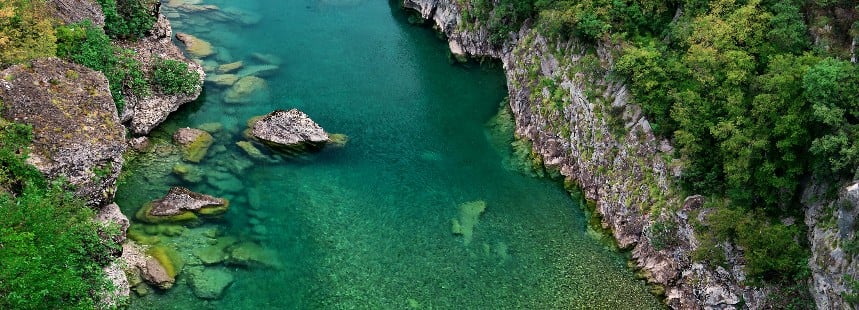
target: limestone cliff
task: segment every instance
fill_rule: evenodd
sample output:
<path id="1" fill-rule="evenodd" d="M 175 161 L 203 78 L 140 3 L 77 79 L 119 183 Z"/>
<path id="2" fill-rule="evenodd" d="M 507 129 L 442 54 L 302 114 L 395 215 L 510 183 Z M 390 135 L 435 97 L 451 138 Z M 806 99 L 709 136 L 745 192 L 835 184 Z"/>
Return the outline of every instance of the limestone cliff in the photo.
<path id="1" fill-rule="evenodd" d="M 115 105 L 108 88 L 108 82 L 102 73 L 55 58 L 34 60 L 30 65 L 17 65 L 0 72 L 0 99 L 3 103 L 2 116 L 6 120 L 33 126 L 34 138 L 28 161 L 50 178 L 64 177 L 77 187 L 77 194 L 87 200 L 88 204 L 99 207 L 112 201 L 116 182 L 123 164 L 122 154 L 126 146 L 124 128 L 119 121 Z"/>
<path id="2" fill-rule="evenodd" d="M 571 181 L 581 186 L 586 197 L 595 202 L 603 226 L 611 230 L 620 247 L 630 249 L 637 265 L 650 282 L 665 288 L 666 304 L 677 309 L 705 308 L 710 309 L 763 308 L 767 290 L 743 286 L 743 267 L 739 252 L 727 244 L 723 245 L 731 270 L 720 267 L 714 268 L 692 261 L 691 254 L 697 244 L 688 220 L 692 213 L 705 214 L 706 210 L 693 211 L 702 207 L 702 197 L 691 197 L 684 202 L 672 189 L 671 178 L 680 173 L 680 168 L 670 161 L 672 148 L 668 143 L 657 138 L 638 107 L 632 103 L 625 84 L 607 79 L 615 47 L 602 45 L 592 46 L 573 41 L 551 42 L 526 25 L 500 46 L 490 45 L 487 30 L 479 25 L 463 25 L 458 1 L 450 0 L 405 0 L 404 7 L 418 11 L 422 18 L 433 21 L 438 30 L 447 35 L 452 53 L 480 57 L 486 56 L 501 59 L 506 73 L 511 109 L 515 118 L 518 137 L 533 141 L 533 150 L 540 155 L 547 166 L 558 170 Z M 654 247 L 651 228 L 654 222 L 671 223 L 673 243 Z"/>

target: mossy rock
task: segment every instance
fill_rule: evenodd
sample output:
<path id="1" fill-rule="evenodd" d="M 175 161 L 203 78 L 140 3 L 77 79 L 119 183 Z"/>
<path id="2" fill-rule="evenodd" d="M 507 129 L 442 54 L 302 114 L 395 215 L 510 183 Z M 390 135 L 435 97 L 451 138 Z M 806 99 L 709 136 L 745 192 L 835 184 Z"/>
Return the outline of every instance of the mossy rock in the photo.
<path id="1" fill-rule="evenodd" d="M 234 265 L 249 267 L 257 267 L 278 268 L 282 267 L 280 263 L 277 259 L 276 253 L 271 250 L 267 249 L 256 243 L 252 242 L 242 242 L 230 248 L 230 255 L 227 262 Z"/>
<path id="2" fill-rule="evenodd" d="M 234 237 L 225 237 L 214 240 L 214 244 L 204 247 L 194 249 L 192 252 L 196 257 L 200 259 L 203 264 L 209 265 L 218 264 L 225 261 L 229 257 L 228 249 L 239 241 Z"/>
<path id="3" fill-rule="evenodd" d="M 185 211 L 179 214 L 175 215 L 171 215 L 161 216 L 151 215 L 150 212 L 154 205 L 150 202 L 141 207 L 135 215 L 135 218 L 143 222 L 156 224 L 159 223 L 169 223 L 186 222 L 193 221 L 198 219 L 197 215 L 191 211 Z"/>
<path id="4" fill-rule="evenodd" d="M 161 242 L 161 238 L 156 235 L 149 234 L 144 230 L 143 225 L 133 225 L 128 229 L 127 233 L 127 237 L 132 240 L 140 244 L 149 245 L 153 245 L 157 244 Z"/>
<path id="5" fill-rule="evenodd" d="M 235 280 L 234 276 L 229 272 L 223 268 L 199 268 L 194 268 L 189 271 L 189 283 L 194 293 L 198 298 L 210 300 L 214 300 L 221 299 L 226 290 Z"/>
<path id="6" fill-rule="evenodd" d="M 267 159 L 266 155 L 249 141 L 240 141 L 235 144 L 244 151 L 250 157 L 256 159 Z"/>
<path id="7" fill-rule="evenodd" d="M 178 176 L 183 180 L 187 182 L 193 183 L 197 183 L 202 181 L 203 175 L 198 168 L 192 165 L 184 164 L 180 163 L 173 166 L 172 172 Z"/>
<path id="8" fill-rule="evenodd" d="M 180 128 L 173 137 L 175 142 L 179 145 L 183 160 L 194 163 L 199 163 L 206 155 L 213 142 L 213 138 L 211 134 L 203 130 L 190 128 Z"/>
<path id="9" fill-rule="evenodd" d="M 184 263 L 177 251 L 173 248 L 161 245 L 156 245 L 151 247 L 147 250 L 147 254 L 151 256 L 158 261 L 170 277 L 175 278 L 182 270 Z"/>
<path id="10" fill-rule="evenodd" d="M 224 214 L 229 209 L 229 205 L 230 205 L 228 200 L 224 199 L 225 202 L 224 205 L 219 206 L 205 207 L 201 208 L 198 212 L 199 215 L 210 216 L 215 216 Z"/>

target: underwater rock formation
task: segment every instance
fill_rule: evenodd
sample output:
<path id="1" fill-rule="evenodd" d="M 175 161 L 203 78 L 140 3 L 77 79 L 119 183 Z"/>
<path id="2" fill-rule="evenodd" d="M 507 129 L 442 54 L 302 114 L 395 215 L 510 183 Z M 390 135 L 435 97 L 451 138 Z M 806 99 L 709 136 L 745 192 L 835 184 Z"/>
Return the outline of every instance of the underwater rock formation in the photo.
<path id="1" fill-rule="evenodd" d="M 0 72 L 0 100 L 3 104 L 2 117 L 7 120 L 32 126 L 34 136 L 28 161 L 50 178 L 64 177 L 77 187 L 76 194 L 86 200 L 89 205 L 100 206 L 111 202 L 115 191 L 115 185 L 123 163 L 122 155 L 126 148 L 125 131 L 118 118 L 116 108 L 108 87 L 108 82 L 102 73 L 55 58 L 33 60 L 30 65 L 17 65 Z"/>
<path id="2" fill-rule="evenodd" d="M 189 283 L 195 295 L 199 298 L 212 300 L 221 299 L 226 290 L 235 280 L 234 276 L 229 272 L 222 268 L 211 268 L 197 267 L 192 269 L 188 272 L 189 278 Z"/>
<path id="3" fill-rule="evenodd" d="M 452 220 L 452 234 L 463 236 L 463 241 L 466 246 L 470 244 L 473 239 L 474 228 L 477 224 L 481 215 L 485 212 L 486 206 L 486 202 L 482 201 L 475 201 L 464 203 L 459 206 L 459 217 Z"/>

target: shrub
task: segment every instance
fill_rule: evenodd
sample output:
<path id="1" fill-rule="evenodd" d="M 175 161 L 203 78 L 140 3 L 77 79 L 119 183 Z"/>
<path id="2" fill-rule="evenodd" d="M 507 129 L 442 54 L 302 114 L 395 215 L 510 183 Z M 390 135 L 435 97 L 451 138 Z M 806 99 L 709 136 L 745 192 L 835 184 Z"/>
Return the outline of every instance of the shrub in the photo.
<path id="1" fill-rule="evenodd" d="M 731 209 L 724 204 L 713 207 L 713 212 L 707 216 L 706 223 L 697 227 L 698 238 L 702 242 L 695 254 L 696 259 L 713 259 L 718 262 L 720 257 L 724 257 L 722 250 L 717 248 L 717 244 L 724 241 L 732 242 L 743 248 L 746 262 L 745 270 L 751 282 L 766 281 L 776 283 L 787 282 L 807 276 L 807 268 L 808 250 L 802 247 L 798 241 L 802 238 L 800 230 L 796 225 L 787 226 L 781 223 L 771 223 L 766 216 L 759 212 L 751 210 Z"/>
<path id="2" fill-rule="evenodd" d="M 150 0 L 97 0 L 101 6 L 105 16 L 105 31 L 111 38 L 135 40 L 146 35 L 148 31 L 152 28 L 156 20 L 155 16 L 152 9 L 154 3 Z"/>
<path id="3" fill-rule="evenodd" d="M 188 64 L 183 62 L 171 59 L 159 59 L 153 67 L 151 80 L 153 84 L 157 89 L 166 94 L 193 94 L 196 90 L 199 84 L 200 75 L 195 71 L 190 70 Z"/>
<path id="4" fill-rule="evenodd" d="M 36 169 L 25 162 L 27 146 L 32 135 L 29 127 L 11 123 L 0 130 L 0 185 L 3 189 L 0 196 L 0 278 L 0 309 L 92 309 L 100 307 L 98 294 L 111 288 L 101 268 L 112 260 L 110 253 L 117 246 L 99 237 L 99 231 L 106 230 L 93 221 L 93 211 L 71 193 L 61 181 L 48 183 Z"/>
<path id="5" fill-rule="evenodd" d="M 55 52 L 55 37 L 49 14 L 43 1 L 37 0 L 12 0 L 0 2 L 0 66 L 23 62 L 34 58 L 41 57 L 53 56 Z"/>
<path id="6" fill-rule="evenodd" d="M 132 50 L 122 48 L 115 46 L 101 29 L 92 25 L 88 20 L 82 23 L 63 26 L 57 28 L 57 56 L 65 58 L 94 70 L 103 72 L 109 81 L 111 94 L 119 111 L 123 109 L 125 102 L 125 95 L 130 94 L 139 97 L 148 96 L 148 84 L 139 62 L 133 58 L 134 54 Z"/>

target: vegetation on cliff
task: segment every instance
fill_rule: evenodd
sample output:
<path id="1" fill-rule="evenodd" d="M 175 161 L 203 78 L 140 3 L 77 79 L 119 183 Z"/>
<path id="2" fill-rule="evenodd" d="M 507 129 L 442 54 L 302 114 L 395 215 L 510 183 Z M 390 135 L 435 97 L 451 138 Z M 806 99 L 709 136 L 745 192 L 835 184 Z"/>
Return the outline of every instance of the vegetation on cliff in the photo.
<path id="1" fill-rule="evenodd" d="M 63 182 L 46 180 L 36 168 L 26 163 L 27 148 L 32 138 L 31 128 L 17 124 L 7 124 L 0 129 L 0 263 L 0 309 L 93 309 L 102 307 L 100 293 L 109 291 L 110 285 L 101 269 L 113 259 L 111 253 L 117 249 L 110 236 L 116 230 L 98 224 L 93 220 L 94 212 L 85 206 L 82 200 L 76 198 Z"/>
<path id="2" fill-rule="evenodd" d="M 121 47 L 111 40 L 136 40 L 146 35 L 157 21 L 153 11 L 154 1 L 130 0 L 98 0 L 105 15 L 105 27 L 101 28 L 88 21 L 69 25 L 62 25 L 52 17 L 46 7 L 46 2 L 41 0 L 14 0 L 9 2 L 0 3 L 0 67 L 28 61 L 35 58 L 55 56 L 63 58 L 101 72 L 108 78 L 112 97 L 121 112 L 128 96 L 143 98 L 151 95 L 147 86 L 152 84 L 167 94 L 190 93 L 200 80 L 198 74 L 188 69 L 188 65 L 178 61 L 160 61 L 155 64 L 152 76 L 148 76 L 144 67 L 136 58 L 133 50 Z"/>
<path id="3" fill-rule="evenodd" d="M 752 281 L 790 282 L 807 276 L 807 251 L 803 244 L 802 227 L 781 222 L 783 217 L 800 215 L 801 210 L 798 201 L 801 184 L 812 177 L 828 181 L 837 181 L 854 177 L 859 161 L 859 145 L 855 142 L 859 133 L 859 70 L 849 59 L 859 33 L 856 2 L 836 0 L 687 0 L 677 1 L 585 0 L 563 1 L 529 0 L 459 0 L 465 28 L 481 26 L 490 29 L 492 42 L 499 45 L 526 22 L 551 41 L 574 40 L 617 47 L 613 64 L 601 63 L 610 69 L 609 79 L 625 79 L 637 104 L 642 107 L 656 133 L 671 140 L 676 147 L 675 156 L 683 165 L 683 175 L 676 181 L 690 194 L 704 194 L 710 197 L 712 211 L 697 229 L 702 246 L 696 257 L 719 264 L 722 241 L 732 241 L 745 249 L 746 269 Z"/>

